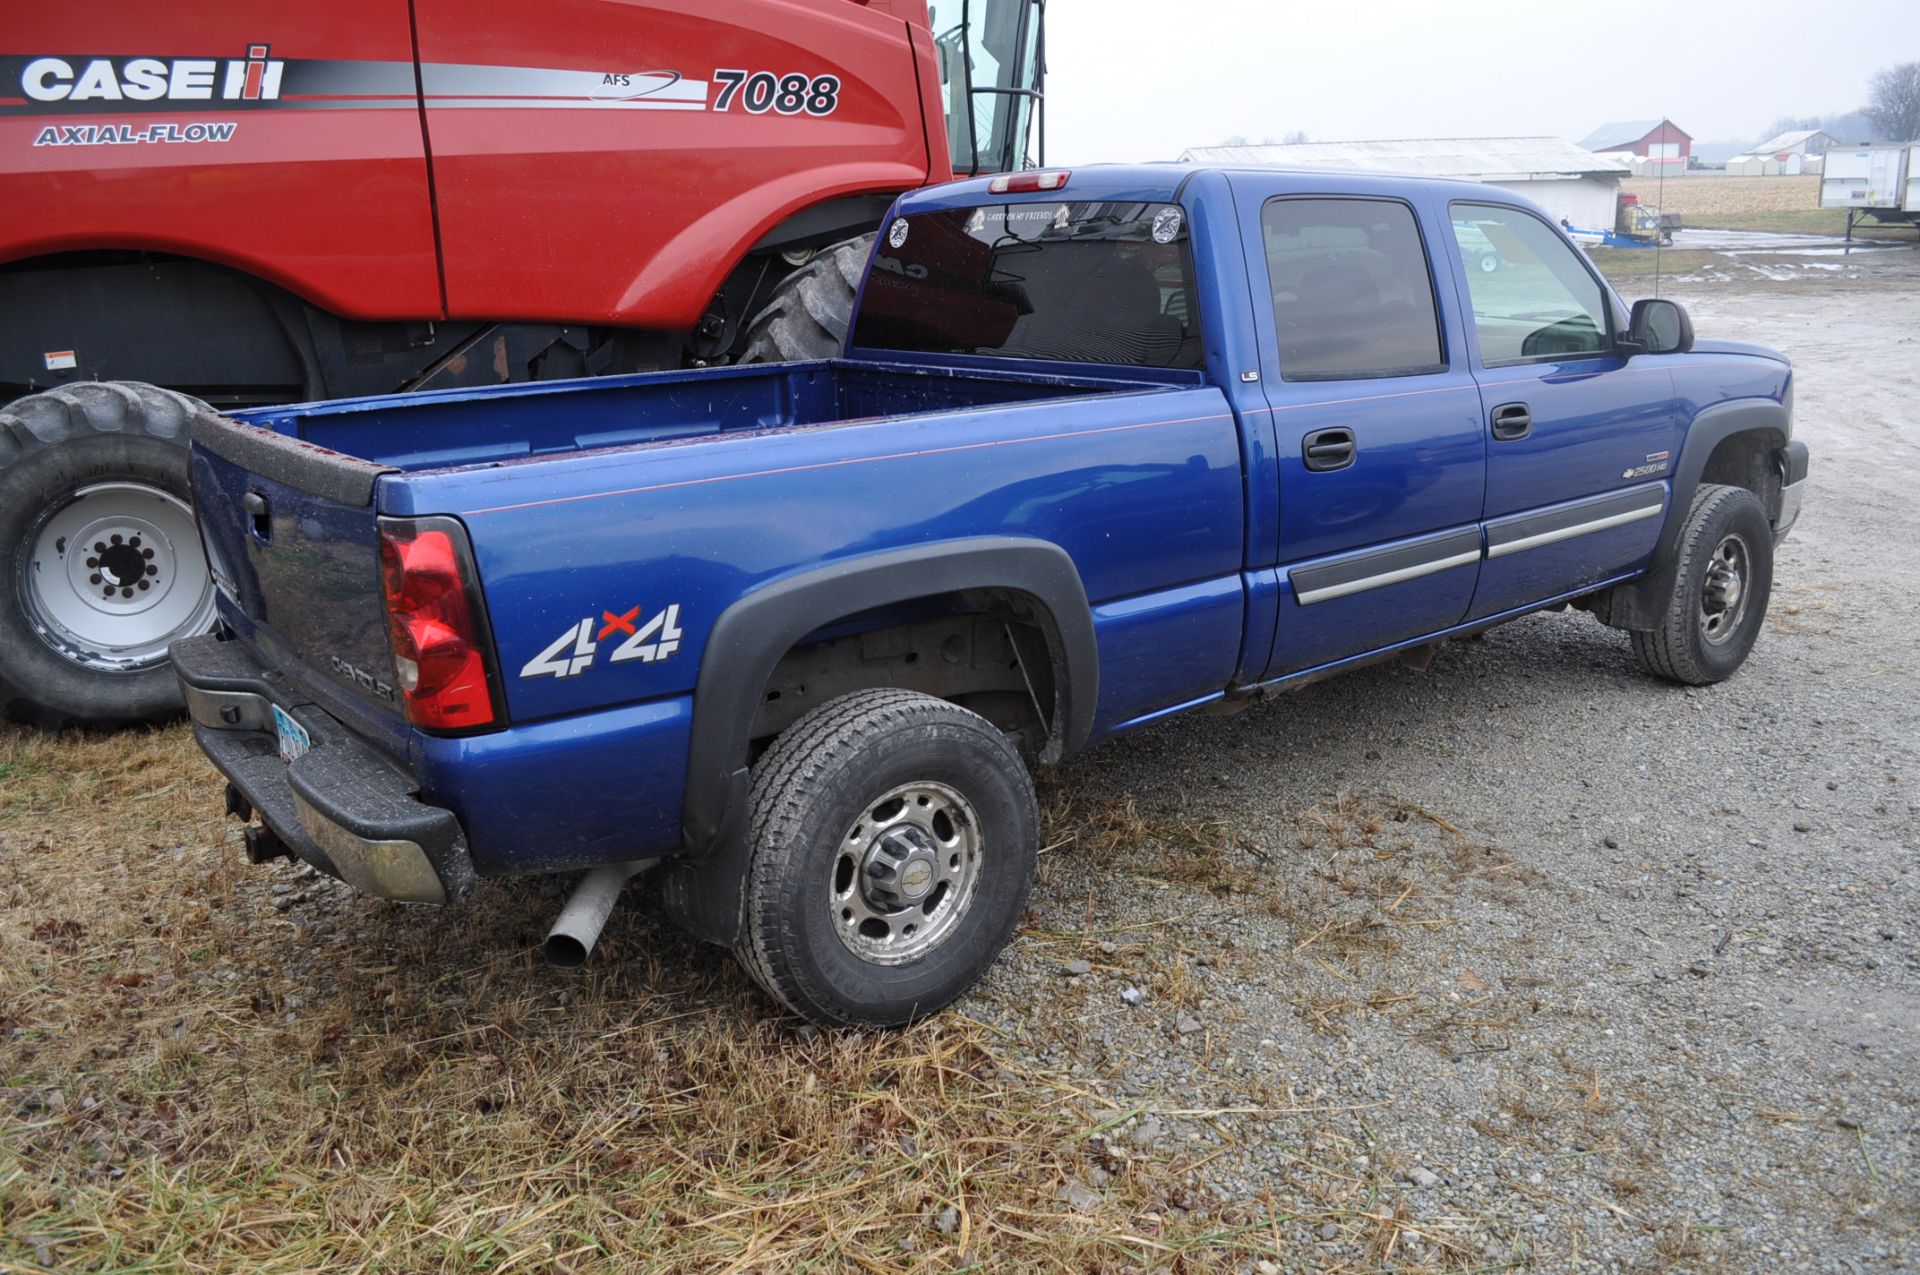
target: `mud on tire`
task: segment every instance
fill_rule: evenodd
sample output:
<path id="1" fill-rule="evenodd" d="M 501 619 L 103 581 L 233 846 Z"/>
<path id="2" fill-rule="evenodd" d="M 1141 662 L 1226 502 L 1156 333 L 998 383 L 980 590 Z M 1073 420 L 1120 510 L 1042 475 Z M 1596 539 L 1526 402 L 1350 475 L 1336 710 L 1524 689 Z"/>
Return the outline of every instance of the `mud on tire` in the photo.
<path id="1" fill-rule="evenodd" d="M 70 726 L 105 728 L 159 720 L 178 713 L 182 700 L 164 649 L 167 640 L 207 629 L 213 616 L 210 579 L 192 523 L 188 479 L 188 423 L 205 404 L 182 394 L 135 382 L 85 382 L 20 398 L 0 408 L 0 705 L 8 716 L 48 729 Z"/>

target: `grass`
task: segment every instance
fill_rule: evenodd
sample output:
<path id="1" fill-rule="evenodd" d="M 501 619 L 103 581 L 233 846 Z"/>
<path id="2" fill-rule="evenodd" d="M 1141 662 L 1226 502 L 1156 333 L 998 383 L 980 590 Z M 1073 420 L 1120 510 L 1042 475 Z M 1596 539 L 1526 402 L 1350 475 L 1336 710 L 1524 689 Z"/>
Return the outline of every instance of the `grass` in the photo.
<path id="1" fill-rule="evenodd" d="M 1609 281 L 1618 284 L 1627 281 L 1650 284 L 1656 274 L 1667 277 L 1693 273 L 1712 265 L 1723 264 L 1727 258 L 1715 251 L 1669 248 L 1657 250 L 1622 248 L 1594 248 L 1589 250 L 1589 256 Z"/>
<path id="2" fill-rule="evenodd" d="M 1689 227 L 1832 236 L 1844 235 L 1846 227 L 1846 212 L 1841 209 L 1808 208 L 1795 210 L 1698 213 L 1685 216 L 1685 224 Z M 1853 234 L 1858 238 L 1913 241 L 1917 235 L 1913 226 L 1883 225 L 1869 221 L 1856 223 Z M 1685 229 L 1680 232 L 1679 243 L 1684 247 Z"/>
<path id="3" fill-rule="evenodd" d="M 552 886 L 491 886 L 462 909 L 416 910 L 349 899 L 285 866 L 246 868 L 218 811 L 219 784 L 181 729 L 103 739 L 46 739 L 7 727 L 0 745 L 0 1269 L 497 1270 L 1111 1269 L 1194 1268 L 1271 1249 L 1262 1228 L 1212 1219 L 1180 1152 L 1103 1161 L 1096 1133 L 1127 1110 L 1083 1083 L 1024 1064 L 987 1025 L 952 1012 L 904 1033 L 821 1034 L 779 1017 L 723 954 L 681 940 L 636 909 L 622 910 L 585 976 L 557 976 L 534 963 L 540 926 L 559 899 Z M 1098 1167 L 1107 1176 L 1097 1207 L 1082 1213 L 1061 1196 Z M 283 913 L 271 907 L 275 885 L 309 897 Z"/>

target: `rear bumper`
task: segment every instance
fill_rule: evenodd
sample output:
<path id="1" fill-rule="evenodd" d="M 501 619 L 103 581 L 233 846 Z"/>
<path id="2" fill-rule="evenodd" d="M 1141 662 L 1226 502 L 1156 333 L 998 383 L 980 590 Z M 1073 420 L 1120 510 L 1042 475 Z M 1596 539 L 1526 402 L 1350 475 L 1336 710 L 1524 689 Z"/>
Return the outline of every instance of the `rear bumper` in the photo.
<path id="1" fill-rule="evenodd" d="M 419 786 L 403 768 L 355 736 L 313 702 L 299 695 L 285 675 L 263 663 L 239 643 L 210 635 L 174 642 L 170 652 L 200 747 L 267 824 L 300 858 L 369 894 L 404 902 L 446 903 L 470 890 L 474 873 L 464 832 L 452 812 L 418 801 Z M 311 749 L 290 764 L 281 762 L 271 709 L 277 704 L 311 735 Z"/>

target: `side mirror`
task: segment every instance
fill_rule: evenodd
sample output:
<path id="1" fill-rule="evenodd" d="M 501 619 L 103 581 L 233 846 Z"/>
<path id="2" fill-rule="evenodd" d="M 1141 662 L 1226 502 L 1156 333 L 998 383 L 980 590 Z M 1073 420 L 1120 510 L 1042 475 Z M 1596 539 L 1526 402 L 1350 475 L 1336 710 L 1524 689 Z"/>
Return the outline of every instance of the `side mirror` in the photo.
<path id="1" fill-rule="evenodd" d="M 1645 352 L 1652 354 L 1681 353 L 1692 349 L 1695 333 L 1685 308 L 1673 301 L 1664 299 L 1642 299 L 1633 304 L 1628 334 L 1630 341 Z"/>

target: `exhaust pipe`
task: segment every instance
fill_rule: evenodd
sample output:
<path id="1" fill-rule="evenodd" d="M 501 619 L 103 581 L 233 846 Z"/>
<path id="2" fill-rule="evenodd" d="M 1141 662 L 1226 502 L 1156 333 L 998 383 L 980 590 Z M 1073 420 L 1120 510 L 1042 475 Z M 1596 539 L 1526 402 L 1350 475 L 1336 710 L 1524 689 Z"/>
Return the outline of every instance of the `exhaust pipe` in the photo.
<path id="1" fill-rule="evenodd" d="M 552 926 L 543 946 L 543 953 L 549 965 L 562 969 L 577 969 L 584 965 L 595 945 L 621 891 L 630 878 L 658 864 L 656 858 L 604 865 L 590 870 L 582 877 Z"/>

